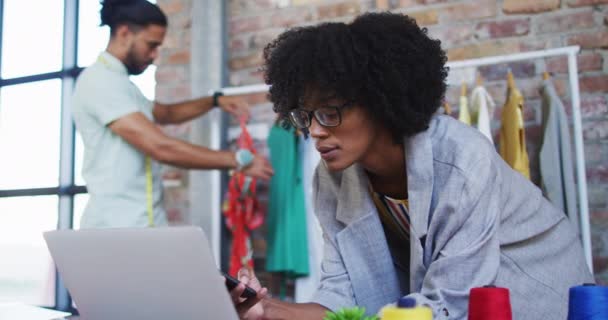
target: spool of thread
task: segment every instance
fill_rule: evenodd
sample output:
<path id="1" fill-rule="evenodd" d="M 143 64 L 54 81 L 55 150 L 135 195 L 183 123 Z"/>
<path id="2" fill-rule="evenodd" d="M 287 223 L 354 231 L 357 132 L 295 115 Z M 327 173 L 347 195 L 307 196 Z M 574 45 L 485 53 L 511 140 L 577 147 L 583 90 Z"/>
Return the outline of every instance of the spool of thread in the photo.
<path id="1" fill-rule="evenodd" d="M 421 306 L 416 307 L 416 302 L 413 298 L 405 297 L 400 299 L 397 303 L 397 307 L 386 307 L 381 310 L 381 320 L 433 320 L 432 311 L 429 307 Z"/>
<path id="2" fill-rule="evenodd" d="M 600 286 L 593 284 L 585 284 L 580 286 L 571 287 L 569 291 L 569 297 L 568 320 L 593 320 L 608 319 L 608 287 L 604 286 Z"/>
<path id="3" fill-rule="evenodd" d="M 420 307 L 410 308 L 386 307 L 382 309 L 381 316 L 382 320 L 433 320 L 431 308 L 421 306 Z"/>
<path id="4" fill-rule="evenodd" d="M 492 286 L 483 286 L 485 287 L 472 288 L 470 291 L 468 320 L 512 320 L 512 312 L 510 303 L 509 292 L 508 288 L 503 288 Z"/>

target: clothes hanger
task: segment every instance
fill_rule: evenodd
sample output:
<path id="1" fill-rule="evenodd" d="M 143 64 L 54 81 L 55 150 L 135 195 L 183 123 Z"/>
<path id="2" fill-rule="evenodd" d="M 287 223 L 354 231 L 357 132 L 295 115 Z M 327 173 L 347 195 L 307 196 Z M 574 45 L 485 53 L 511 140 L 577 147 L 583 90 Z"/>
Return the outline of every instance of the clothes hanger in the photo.
<path id="1" fill-rule="evenodd" d="M 482 86 L 483 84 L 483 78 L 479 72 L 477 72 L 476 77 L 476 85 L 478 86 Z"/>
<path id="2" fill-rule="evenodd" d="M 451 115 L 452 112 L 450 104 L 446 101 L 444 103 L 444 114 L 449 115 Z"/>
<path id="3" fill-rule="evenodd" d="M 507 83 L 508 89 L 513 89 L 515 86 L 514 76 L 513 75 L 510 68 L 508 69 L 507 78 Z"/>

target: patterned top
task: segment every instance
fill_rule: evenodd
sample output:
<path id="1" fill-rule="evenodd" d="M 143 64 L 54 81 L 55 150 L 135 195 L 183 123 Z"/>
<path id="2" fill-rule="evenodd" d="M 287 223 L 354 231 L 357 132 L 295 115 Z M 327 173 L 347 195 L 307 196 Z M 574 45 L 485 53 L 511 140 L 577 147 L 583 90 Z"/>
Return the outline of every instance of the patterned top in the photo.
<path id="1" fill-rule="evenodd" d="M 379 213 L 382 223 L 387 231 L 391 233 L 399 239 L 409 242 L 410 226 L 410 219 L 408 211 L 409 207 L 408 200 L 394 199 L 385 195 L 380 194 L 370 189 L 374 203 Z"/>

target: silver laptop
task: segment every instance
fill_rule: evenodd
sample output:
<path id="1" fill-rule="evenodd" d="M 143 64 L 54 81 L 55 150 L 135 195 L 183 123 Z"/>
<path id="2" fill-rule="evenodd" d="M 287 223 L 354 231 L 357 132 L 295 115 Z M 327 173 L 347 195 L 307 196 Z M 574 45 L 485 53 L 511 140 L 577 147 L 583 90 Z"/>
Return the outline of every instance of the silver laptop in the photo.
<path id="1" fill-rule="evenodd" d="M 155 320 L 177 319 L 182 320 L 223 319 L 238 319 L 227 290 L 216 266 L 205 235 L 199 227 L 166 227 L 160 228 L 70 230 L 51 231 L 43 233 L 48 247 L 68 290 L 72 296 L 82 318 L 88 320 L 134 320 L 138 319 Z"/>

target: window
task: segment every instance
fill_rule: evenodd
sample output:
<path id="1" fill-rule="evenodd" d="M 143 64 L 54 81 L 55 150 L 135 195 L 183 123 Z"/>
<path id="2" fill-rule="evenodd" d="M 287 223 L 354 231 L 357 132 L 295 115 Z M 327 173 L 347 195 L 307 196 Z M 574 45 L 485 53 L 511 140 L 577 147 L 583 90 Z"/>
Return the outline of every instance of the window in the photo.
<path id="1" fill-rule="evenodd" d="M 101 6 L 98 0 L 52 0 L 36 1 L 34 11 L 30 1 L 14 0 L 0 0 L 0 153 L 0 253 L 0 302 L 18 302 L 69 310 L 72 304 L 66 290 L 55 277 L 56 271 L 42 236 L 44 231 L 60 228 L 79 228 L 81 216 L 89 197 L 84 186 L 85 182 L 81 174 L 84 150 L 81 138 L 75 131 L 71 116 L 67 109 L 76 77 L 83 68 L 93 63 L 107 44 L 110 29 L 100 26 L 99 12 Z M 154 99 L 155 67 L 150 67 L 141 75 L 132 79 L 147 97 Z M 32 29 L 33 25 L 45 27 Z"/>
<path id="2" fill-rule="evenodd" d="M 3 79 L 8 79 L 42 73 L 58 71 L 62 68 L 62 41 L 64 8 L 62 0 L 52 0 L 38 1 L 34 4 L 29 1 L 15 0 L 4 0 L 2 23 L 2 63 L 1 74 Z"/>

